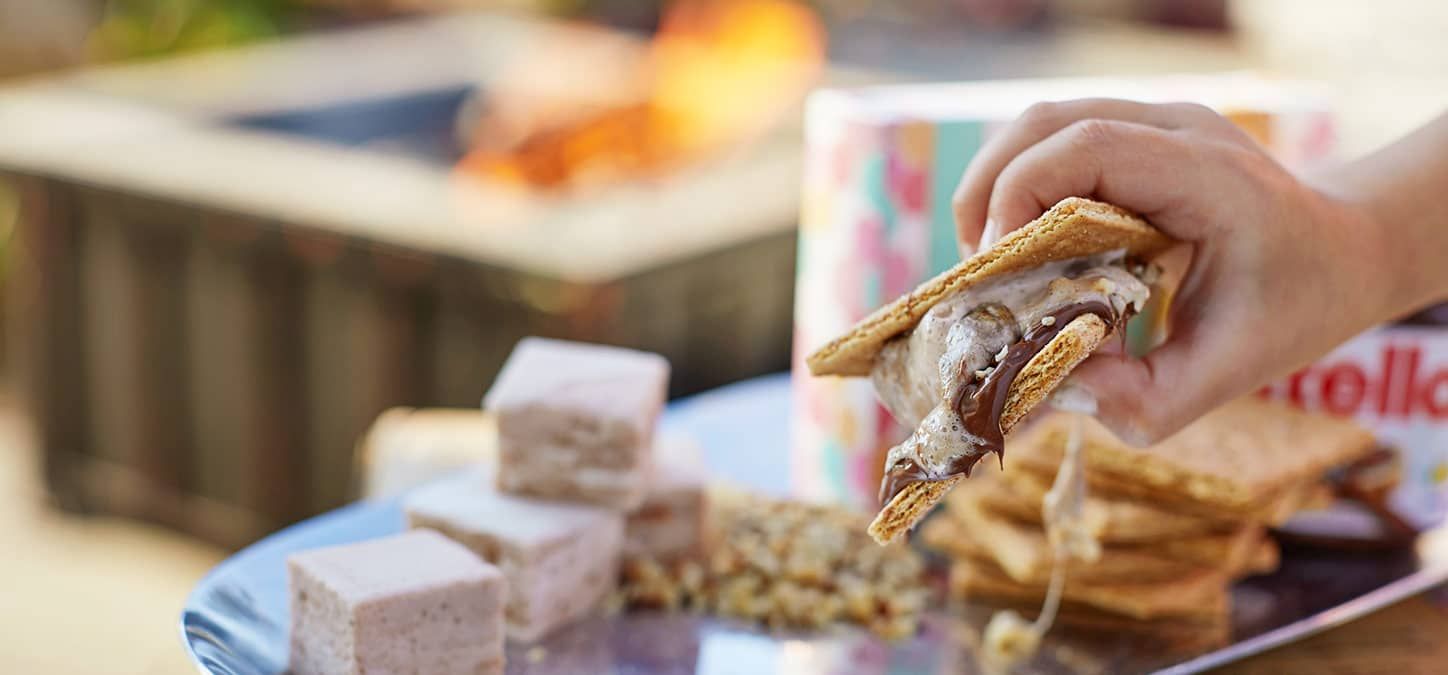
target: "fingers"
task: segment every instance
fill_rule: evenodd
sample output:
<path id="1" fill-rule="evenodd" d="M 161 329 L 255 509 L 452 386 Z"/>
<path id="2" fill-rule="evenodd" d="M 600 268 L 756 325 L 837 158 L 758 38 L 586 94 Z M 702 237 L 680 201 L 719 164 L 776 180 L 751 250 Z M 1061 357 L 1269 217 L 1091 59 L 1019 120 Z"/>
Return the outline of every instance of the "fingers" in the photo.
<path id="1" fill-rule="evenodd" d="M 962 246 L 988 246 L 1014 227 L 1002 227 L 1003 223 L 988 219 L 988 206 L 996 179 L 1015 156 L 1074 123 L 1089 119 L 1111 120 L 1136 123 L 1168 130 L 1191 129 L 1208 136 L 1241 136 L 1241 130 L 1208 107 L 1193 103 L 1147 104 L 1113 98 L 1084 98 L 1080 100 L 1033 104 L 1016 122 L 991 139 L 972 160 L 956 186 L 953 203 L 957 234 Z"/>
<path id="2" fill-rule="evenodd" d="M 1068 384 L 1087 393 L 1094 400 L 1098 419 L 1122 439 L 1135 445 L 1148 445 L 1166 438 L 1194 419 L 1234 397 L 1243 394 L 1257 382 L 1253 354 L 1241 350 L 1249 342 L 1243 339 L 1242 320 L 1232 305 L 1212 300 L 1221 294 L 1213 292 L 1215 271 L 1204 271 L 1196 266 L 1188 275 L 1206 279 L 1192 289 L 1184 286 L 1168 341 L 1137 360 L 1120 354 L 1095 353 L 1071 373 Z"/>
<path id="3" fill-rule="evenodd" d="M 1235 128 L 1223 118 L 1204 106 L 1182 103 L 1152 105 L 1132 101 L 1096 98 L 1062 102 L 1049 102 L 1033 105 L 1012 125 L 993 137 L 972 160 L 955 191 L 953 205 L 958 237 L 963 246 L 976 244 L 987 246 L 1004 233 L 1000 223 L 987 219 L 989 202 L 998 176 L 1017 155 L 1074 123 L 1085 119 L 1098 119 L 1133 122 L 1168 130 L 1192 127 L 1204 129 L 1209 133 L 1235 132 Z"/>
<path id="4" fill-rule="evenodd" d="M 1091 119 L 1073 123 L 1017 155 L 1002 169 L 990 196 L 987 218 L 997 224 L 1002 235 L 1024 225 L 1066 196 L 1092 196 L 1150 217 L 1186 203 L 1189 190 L 1199 187 L 1198 145 L 1159 128 L 1126 122 Z M 1168 232 L 1181 239 L 1192 240 L 1192 233 Z"/>
<path id="5" fill-rule="evenodd" d="M 1213 303 L 1214 266 L 1201 266 L 1195 261 L 1214 244 L 1204 240 L 1205 230 L 1221 214 L 1208 213 L 1219 200 L 1201 198 L 1204 185 L 1227 197 L 1249 189 L 1252 181 L 1221 169 L 1234 148 L 1252 147 L 1232 124 L 1205 107 L 1179 104 L 1154 106 L 1122 101 L 1090 100 L 1037 106 L 990 142 L 970 165 L 958 186 L 954 205 L 958 231 L 963 245 L 979 239 L 982 247 L 1035 218 L 1062 199 L 1073 196 L 1091 196 L 1142 214 L 1175 238 L 1193 243 L 1197 255 L 1182 281 L 1169 341 L 1139 360 L 1105 352 L 1094 355 L 1074 372 L 1069 383 L 1090 395 L 1103 422 L 1128 441 L 1140 444 L 1155 442 L 1255 383 L 1250 355 L 1241 355 L 1242 333 L 1231 326 L 1244 323 L 1229 304 Z"/>
<path id="6" fill-rule="evenodd" d="M 1191 369 L 1190 364 L 1204 363 L 1201 345 L 1185 340 L 1173 340 L 1138 360 L 1115 354 L 1095 354 L 1082 363 L 1070 376 L 1069 385 L 1087 391 L 1095 402 L 1097 418 L 1123 440 L 1134 445 L 1143 446 L 1158 442 L 1220 403 L 1209 387 L 1195 386 L 1189 378 L 1201 371 Z"/>

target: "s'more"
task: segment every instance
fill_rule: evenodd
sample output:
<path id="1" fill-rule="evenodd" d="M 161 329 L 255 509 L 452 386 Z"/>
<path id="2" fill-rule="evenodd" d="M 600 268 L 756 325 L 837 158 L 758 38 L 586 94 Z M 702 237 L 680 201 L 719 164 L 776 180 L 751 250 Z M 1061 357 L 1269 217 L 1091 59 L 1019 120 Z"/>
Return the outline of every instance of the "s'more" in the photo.
<path id="1" fill-rule="evenodd" d="M 882 508 L 868 530 L 879 543 L 889 542 L 912 527 L 986 455 L 1003 456 L 1005 435 L 1059 386 L 1066 376 L 1148 302 L 1152 260 L 1175 242 L 1129 211 L 1083 198 L 1067 198 L 1030 223 L 865 318 L 845 334 L 821 347 L 806 359 L 813 375 L 870 377 L 883 404 L 898 421 L 915 432 L 888 452 L 880 496 Z"/>

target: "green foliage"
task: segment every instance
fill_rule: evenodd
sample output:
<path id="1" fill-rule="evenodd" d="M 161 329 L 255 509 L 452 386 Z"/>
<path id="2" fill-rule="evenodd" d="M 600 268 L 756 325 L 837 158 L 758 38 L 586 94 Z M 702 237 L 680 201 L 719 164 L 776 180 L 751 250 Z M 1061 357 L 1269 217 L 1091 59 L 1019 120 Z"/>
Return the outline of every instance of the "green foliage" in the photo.
<path id="1" fill-rule="evenodd" d="M 91 35 L 90 46 L 93 55 L 102 60 L 158 56 L 237 44 L 272 37 L 280 33 L 294 9 L 293 0 L 107 0 L 102 21 Z"/>

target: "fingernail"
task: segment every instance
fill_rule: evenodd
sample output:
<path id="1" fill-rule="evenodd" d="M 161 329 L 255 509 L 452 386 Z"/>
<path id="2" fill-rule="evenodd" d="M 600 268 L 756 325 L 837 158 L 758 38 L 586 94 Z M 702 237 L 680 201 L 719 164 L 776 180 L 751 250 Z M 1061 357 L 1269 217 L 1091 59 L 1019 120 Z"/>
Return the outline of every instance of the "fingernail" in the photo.
<path id="1" fill-rule="evenodd" d="M 1089 390 L 1077 383 L 1069 381 L 1060 386 L 1052 393 L 1051 400 L 1052 407 L 1063 411 L 1093 416 L 1097 414 L 1098 408 L 1096 396 Z"/>
<path id="2" fill-rule="evenodd" d="M 988 248 L 995 243 L 999 236 L 999 226 L 995 220 L 987 218 L 982 234 L 979 248 L 984 249 Z"/>
<path id="3" fill-rule="evenodd" d="M 961 241 L 958 246 L 961 261 L 972 257 L 976 252 L 976 248 L 971 244 Z"/>
<path id="4" fill-rule="evenodd" d="M 1149 435 L 1143 430 L 1135 420 L 1130 420 L 1117 425 L 1117 430 L 1121 440 L 1132 446 L 1139 447 L 1147 447 L 1151 444 Z"/>

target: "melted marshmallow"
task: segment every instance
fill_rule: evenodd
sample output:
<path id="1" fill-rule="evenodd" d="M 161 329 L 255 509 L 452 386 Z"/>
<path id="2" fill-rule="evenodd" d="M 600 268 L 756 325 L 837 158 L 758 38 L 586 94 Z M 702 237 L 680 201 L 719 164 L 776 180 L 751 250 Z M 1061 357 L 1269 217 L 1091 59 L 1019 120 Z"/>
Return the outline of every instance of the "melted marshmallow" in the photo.
<path id="1" fill-rule="evenodd" d="M 1019 341 L 1026 330 L 1061 308 L 1078 302 L 1101 301 L 1120 313 L 1130 306 L 1139 309 L 1149 295 L 1149 288 L 1123 267 L 1121 251 L 1094 256 L 1053 262 L 977 286 L 935 304 L 911 333 L 885 344 L 870 375 L 882 402 L 900 424 L 915 427 L 915 432 L 903 443 L 891 449 L 886 462 L 887 469 L 904 460 L 912 460 L 929 475 L 945 477 L 956 459 L 976 452 L 982 441 L 969 435 L 951 404 L 976 372 L 994 365 L 997 352 Z"/>

